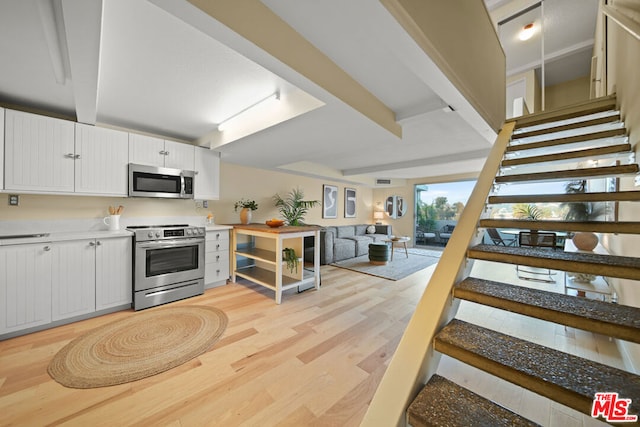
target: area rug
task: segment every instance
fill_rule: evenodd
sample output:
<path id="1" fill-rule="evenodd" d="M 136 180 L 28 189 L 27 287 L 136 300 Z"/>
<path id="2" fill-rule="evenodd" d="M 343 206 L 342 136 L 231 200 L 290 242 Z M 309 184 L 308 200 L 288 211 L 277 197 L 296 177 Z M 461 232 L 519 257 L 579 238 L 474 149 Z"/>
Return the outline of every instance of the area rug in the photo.
<path id="1" fill-rule="evenodd" d="M 409 249 L 408 259 L 404 252 L 404 249 L 398 248 L 394 254 L 394 259 L 385 265 L 375 265 L 370 263 L 367 255 L 336 262 L 331 265 L 370 275 L 396 281 L 436 263 L 439 261 L 440 252 L 436 251 L 423 251 L 419 249 Z"/>
<path id="2" fill-rule="evenodd" d="M 421 249 L 423 248 L 408 248 L 407 251 L 411 254 L 419 255 L 424 256 L 430 256 L 438 258 L 442 255 L 443 250 Z M 399 249 L 400 252 L 404 249 Z"/>
<path id="3" fill-rule="evenodd" d="M 182 364 L 209 350 L 225 331 L 228 321 L 224 312 L 214 307 L 200 306 L 182 306 L 153 309 L 136 313 L 130 317 L 101 326 L 73 340 L 58 352 L 48 366 L 49 375 L 56 381 L 65 386 L 73 388 L 91 388 L 115 385 L 133 381 L 160 373 Z"/>

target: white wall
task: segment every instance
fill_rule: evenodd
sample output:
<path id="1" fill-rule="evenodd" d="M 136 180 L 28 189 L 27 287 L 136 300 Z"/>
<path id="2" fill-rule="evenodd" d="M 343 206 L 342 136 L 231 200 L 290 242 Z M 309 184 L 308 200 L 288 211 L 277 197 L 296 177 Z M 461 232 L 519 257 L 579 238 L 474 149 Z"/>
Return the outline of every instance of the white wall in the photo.
<path id="1" fill-rule="evenodd" d="M 632 36 L 616 24 L 609 20 L 608 29 L 608 75 L 607 81 L 609 94 L 616 93 L 626 126 L 629 131 L 630 144 L 635 145 L 636 157 L 639 153 L 640 129 L 640 82 L 636 71 L 640 68 L 640 41 Z M 617 235 L 608 237 L 605 242 L 611 252 L 617 255 L 640 257 L 640 236 Z M 619 303 L 636 307 L 640 307 L 640 285 L 637 281 L 621 280 L 614 280 L 614 285 L 619 297 Z M 620 203 L 619 210 L 619 220 L 624 221 L 637 221 L 640 216 L 640 203 Z M 629 358 L 635 372 L 640 372 L 640 345 L 618 341 L 620 347 Z M 640 191 L 639 187 L 634 186 L 633 177 L 626 177 L 621 179 L 620 190 Z M 640 13 L 640 3 L 627 2 L 629 7 L 634 5 Z"/>
<path id="2" fill-rule="evenodd" d="M 125 207 L 123 219 L 135 217 L 160 217 L 199 216 L 206 217 L 210 211 L 214 214 L 216 223 L 239 223 L 239 215 L 234 211 L 233 204 L 242 198 L 254 199 L 259 204 L 259 209 L 253 213 L 253 222 L 263 222 L 273 217 L 279 217 L 279 213 L 274 204 L 272 197 L 277 193 L 283 196 L 295 187 L 301 187 L 307 200 L 322 200 L 322 184 L 338 185 L 338 219 L 323 219 L 321 207 L 312 208 L 306 218 L 306 223 L 326 225 L 372 223 L 372 189 L 368 187 L 341 183 L 246 167 L 221 162 L 221 173 L 220 200 L 209 202 L 209 208 L 198 208 L 193 200 L 176 200 L 141 198 L 125 198 L 21 194 L 19 206 L 8 206 L 7 195 L 0 195 L 0 221 L 24 221 L 66 219 L 100 219 L 108 214 L 108 205 L 121 205 Z M 344 187 L 356 188 L 357 194 L 356 218 L 344 218 Z"/>

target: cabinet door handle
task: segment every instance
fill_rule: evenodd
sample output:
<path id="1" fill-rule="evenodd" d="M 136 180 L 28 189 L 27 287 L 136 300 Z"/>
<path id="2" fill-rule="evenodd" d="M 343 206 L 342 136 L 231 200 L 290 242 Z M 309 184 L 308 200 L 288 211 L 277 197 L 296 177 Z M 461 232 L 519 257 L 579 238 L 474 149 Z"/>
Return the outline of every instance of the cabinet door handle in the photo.
<path id="1" fill-rule="evenodd" d="M 164 153 L 165 156 L 168 156 L 169 154 L 168 150 L 167 152 L 166 150 Z"/>
<path id="2" fill-rule="evenodd" d="M 95 247 L 96 243 L 92 241 L 90 243 L 89 241 L 89 246 L 93 247 L 94 245 Z"/>
<path id="3" fill-rule="evenodd" d="M 216 258 L 217 263 L 220 259 L 220 255 L 217 255 Z"/>
<path id="4" fill-rule="evenodd" d="M 216 247 L 217 251 L 220 247 L 220 244 L 217 244 Z"/>
<path id="5" fill-rule="evenodd" d="M 81 155 L 79 154 L 75 154 L 74 157 L 74 159 L 81 159 Z"/>
<path id="6" fill-rule="evenodd" d="M 102 244 L 101 241 L 97 241 L 96 244 L 98 246 L 100 246 Z"/>
<path id="7" fill-rule="evenodd" d="M 159 154 L 164 155 L 166 155 L 166 152 L 163 150 L 162 149 L 159 153 Z"/>
<path id="8" fill-rule="evenodd" d="M 74 153 L 68 153 L 63 156 L 70 159 L 74 159 L 75 157 Z"/>
<path id="9" fill-rule="evenodd" d="M 51 249 L 51 247 L 50 246 L 46 246 L 42 249 L 45 251 L 50 251 Z"/>
<path id="10" fill-rule="evenodd" d="M 216 235 L 216 239 L 219 240 L 220 238 L 220 233 L 217 233 Z"/>

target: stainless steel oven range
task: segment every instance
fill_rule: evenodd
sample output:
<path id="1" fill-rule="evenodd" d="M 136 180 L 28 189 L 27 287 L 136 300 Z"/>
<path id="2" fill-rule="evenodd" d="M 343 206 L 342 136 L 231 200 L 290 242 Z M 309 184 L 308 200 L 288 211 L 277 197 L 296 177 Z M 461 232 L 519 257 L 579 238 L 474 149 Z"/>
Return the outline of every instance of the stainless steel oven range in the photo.
<path id="1" fill-rule="evenodd" d="M 126 228 L 134 233 L 133 270 L 133 303 L 135 311 L 201 294 L 204 292 L 205 246 L 205 228 L 190 226 L 186 224 L 177 224 L 173 225 L 133 226 Z"/>

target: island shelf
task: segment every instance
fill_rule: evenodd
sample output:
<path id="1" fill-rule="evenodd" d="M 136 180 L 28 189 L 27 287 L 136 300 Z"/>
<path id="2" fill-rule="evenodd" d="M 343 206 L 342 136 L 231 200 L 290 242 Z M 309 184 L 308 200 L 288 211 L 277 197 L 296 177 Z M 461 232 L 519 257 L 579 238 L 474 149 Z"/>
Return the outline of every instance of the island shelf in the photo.
<path id="1" fill-rule="evenodd" d="M 316 226 L 284 226 L 276 228 L 271 228 L 264 224 L 234 224 L 233 229 L 231 246 L 233 251 L 232 262 L 232 282 L 236 283 L 236 278 L 240 277 L 275 291 L 275 300 L 278 305 L 282 302 L 282 293 L 288 289 L 312 286 L 318 291 L 320 287 L 320 258 L 319 249 L 320 227 Z M 285 247 L 294 248 L 301 260 L 304 255 L 305 237 L 313 237 L 314 245 L 313 270 L 305 268 L 302 260 L 296 270 L 290 272 L 286 267 L 282 252 Z M 251 260 L 252 265 L 240 266 L 238 261 L 243 258 Z"/>

